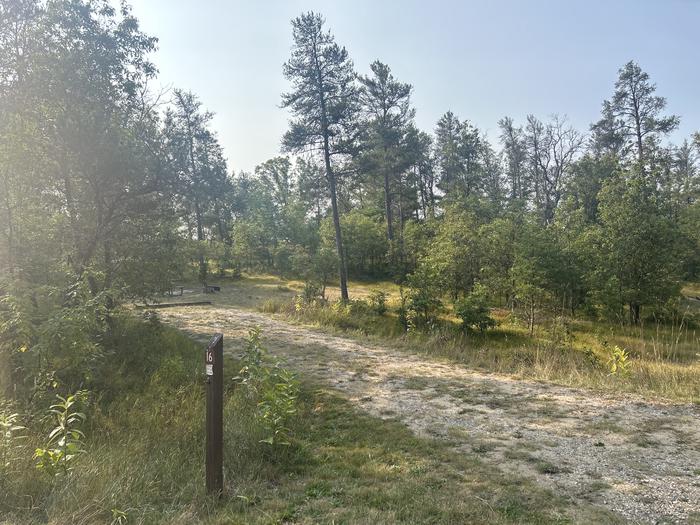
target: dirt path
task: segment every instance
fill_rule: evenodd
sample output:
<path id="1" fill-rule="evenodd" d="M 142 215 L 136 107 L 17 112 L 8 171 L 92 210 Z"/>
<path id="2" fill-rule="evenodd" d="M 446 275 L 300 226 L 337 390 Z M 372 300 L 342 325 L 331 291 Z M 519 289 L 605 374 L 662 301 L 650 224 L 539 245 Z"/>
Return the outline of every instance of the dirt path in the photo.
<path id="1" fill-rule="evenodd" d="M 226 346 L 232 350 L 253 326 L 261 326 L 270 352 L 286 361 L 288 365 L 340 391 L 366 411 L 383 418 L 398 418 L 418 434 L 447 439 L 460 451 L 478 455 L 501 470 L 526 476 L 574 500 L 598 504 L 635 523 L 700 523 L 700 406 L 651 404 L 632 397 L 610 398 L 574 389 L 477 373 L 459 366 L 436 361 L 294 325 L 257 313 L 228 308 L 190 307 L 164 310 L 161 317 L 182 329 L 207 337 L 218 330 L 226 334 Z"/>

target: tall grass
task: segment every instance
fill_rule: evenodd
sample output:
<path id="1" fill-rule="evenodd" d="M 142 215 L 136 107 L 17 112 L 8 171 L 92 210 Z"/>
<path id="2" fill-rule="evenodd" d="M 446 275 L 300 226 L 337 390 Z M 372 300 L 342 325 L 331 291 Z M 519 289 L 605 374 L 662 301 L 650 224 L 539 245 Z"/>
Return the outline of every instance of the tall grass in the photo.
<path id="1" fill-rule="evenodd" d="M 33 467 L 32 451 L 42 444 L 47 427 L 40 415 L 20 411 L 20 420 L 29 429 L 18 446 L 18 461 L 0 477 L 0 524 L 82 524 L 305 523 L 467 523 L 484 524 L 529 523 L 560 523 L 570 503 L 528 482 L 497 471 L 476 458 L 452 452 L 448 444 L 418 439 L 403 424 L 375 419 L 354 410 L 348 402 L 311 384 L 303 386 L 298 417 L 290 423 L 291 445 L 276 448 L 261 442 L 267 435 L 246 392 L 230 378 L 225 393 L 225 490 L 222 500 L 208 498 L 204 489 L 204 414 L 203 349 L 182 334 L 153 320 L 145 322 L 127 318 L 121 320 L 111 340 L 105 342 L 106 360 L 91 382 L 85 432 L 86 453 L 77 458 L 71 471 L 52 478 Z M 577 505 L 577 512 L 589 521 L 614 523 L 614 517 L 599 509 Z M 241 367 L 237 361 L 226 358 L 225 377 L 233 378 Z"/>
<path id="2" fill-rule="evenodd" d="M 659 322 L 637 326 L 580 320 L 556 316 L 544 317 L 533 336 L 529 335 L 527 328 L 511 311 L 495 309 L 492 313 L 498 321 L 497 328 L 481 333 L 461 330 L 458 322 L 448 311 L 429 332 L 406 332 L 399 322 L 394 309 L 383 316 L 373 312 L 366 302 L 357 299 L 349 304 L 316 302 L 302 305 L 297 301 L 268 299 L 259 309 L 264 312 L 281 314 L 292 320 L 352 335 L 373 337 L 407 351 L 450 359 L 475 369 L 511 375 L 528 379 L 550 381 L 565 385 L 622 393 L 634 393 L 650 398 L 696 403 L 700 402 L 700 336 L 686 317 L 667 324 Z M 631 356 L 628 371 L 624 376 L 612 374 L 608 362 L 615 345 L 628 350 Z"/>
<path id="3" fill-rule="evenodd" d="M 32 459 L 32 451 L 41 445 L 47 428 L 40 414 L 21 414 L 28 429 L 20 445 L 19 460 L 6 475 L 0 495 L 0 514 L 11 523 L 109 523 L 124 514 L 133 523 L 184 522 L 205 515 L 214 507 L 203 490 L 204 403 L 202 349 L 182 334 L 155 321 L 145 322 L 124 318 L 119 323 L 112 338 L 105 343 L 108 358 L 95 375 L 90 386 L 92 400 L 84 409 L 88 419 L 82 430 L 86 436 L 87 452 L 75 461 L 75 469 L 53 478 L 37 470 Z M 294 447 L 274 449 L 260 442 L 266 436 L 249 398 L 233 388 L 233 383 L 229 382 L 226 395 L 225 416 L 226 463 L 229 493 L 243 480 L 265 483 L 280 477 L 296 460 Z M 234 375 L 235 364 L 229 362 L 227 368 Z"/>

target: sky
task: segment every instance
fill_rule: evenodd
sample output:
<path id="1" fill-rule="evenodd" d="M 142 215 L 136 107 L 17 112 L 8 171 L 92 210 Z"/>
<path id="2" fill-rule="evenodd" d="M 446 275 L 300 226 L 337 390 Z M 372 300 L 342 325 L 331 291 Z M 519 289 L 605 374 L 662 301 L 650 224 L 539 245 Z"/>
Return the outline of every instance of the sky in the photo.
<path id="1" fill-rule="evenodd" d="M 390 66 L 396 79 L 414 85 L 412 101 L 417 110 L 416 121 L 421 130 L 432 131 L 439 117 L 449 110 L 480 128 L 495 143 L 498 138 L 497 120 L 507 115 L 522 123 L 530 112 L 542 119 L 556 113 L 564 115 L 582 132 L 598 117 L 602 101 L 611 96 L 619 67 L 635 59 L 657 85 L 657 93 L 668 99 L 667 111 L 681 116 L 681 126 L 672 138 L 678 143 L 700 128 L 700 0 L 462 0 L 229 0 L 131 0 L 133 11 L 145 33 L 159 38 L 159 50 L 151 57 L 160 72 L 156 87 L 189 89 L 198 95 L 205 108 L 215 113 L 213 124 L 232 170 L 252 171 L 256 165 L 280 153 L 280 142 L 290 115 L 280 107 L 280 95 L 290 88 L 281 71 L 292 47 L 291 19 L 308 10 L 323 14 L 338 43 L 346 47 L 359 73 L 367 74 L 371 63 L 378 59 Z"/>

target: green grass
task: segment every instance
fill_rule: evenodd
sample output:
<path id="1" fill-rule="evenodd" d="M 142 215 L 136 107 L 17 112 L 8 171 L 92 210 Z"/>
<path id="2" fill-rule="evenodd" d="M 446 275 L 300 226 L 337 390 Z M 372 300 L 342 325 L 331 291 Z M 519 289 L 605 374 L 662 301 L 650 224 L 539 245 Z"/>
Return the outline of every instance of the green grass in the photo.
<path id="1" fill-rule="evenodd" d="M 415 437 L 402 423 L 363 415 L 338 395 L 303 381 L 298 417 L 292 422 L 293 445 L 274 448 L 260 442 L 265 433 L 254 417 L 254 408 L 242 388 L 227 380 L 225 412 L 225 496 L 218 502 L 204 495 L 203 447 L 204 387 L 202 372 L 202 347 L 179 332 L 152 322 L 125 320 L 105 346 L 112 350 L 93 378 L 85 432 L 87 452 L 76 461 L 74 471 L 52 479 L 35 469 L 30 455 L 49 429 L 39 416 L 22 416 L 30 434 L 21 444 L 21 458 L 0 481 L 0 522 L 13 524 L 64 523 L 82 524 L 112 523 L 117 516 L 126 516 L 127 523 L 157 524 L 162 523 L 368 523 L 526 523 L 615 522 L 612 516 L 595 507 L 576 505 L 522 479 L 496 471 L 480 462 L 477 456 L 454 453 L 448 444 Z M 237 362 L 227 358 L 225 377 L 232 378 L 238 369 Z"/>

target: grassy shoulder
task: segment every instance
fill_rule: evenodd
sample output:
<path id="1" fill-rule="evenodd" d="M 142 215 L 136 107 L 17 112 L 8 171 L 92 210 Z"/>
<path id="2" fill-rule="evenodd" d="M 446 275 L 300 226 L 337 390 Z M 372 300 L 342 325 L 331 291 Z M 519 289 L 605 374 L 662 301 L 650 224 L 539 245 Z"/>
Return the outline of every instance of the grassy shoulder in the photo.
<path id="1" fill-rule="evenodd" d="M 85 453 L 77 457 L 70 472 L 51 477 L 33 467 L 32 451 L 41 444 L 51 425 L 42 417 L 19 416 L 26 428 L 25 439 L 16 442 L 10 467 L 4 467 L 0 493 L 0 515 L 4 523 L 22 524 L 45 523 L 247 523 L 554 523 L 612 521 L 612 517 L 593 507 L 576 506 L 524 480 L 496 472 L 473 457 L 452 452 L 448 444 L 417 438 L 399 422 L 380 420 L 358 412 L 337 395 L 302 381 L 297 415 L 290 422 L 292 445 L 272 447 L 262 441 L 266 434 L 244 389 L 231 379 L 241 366 L 234 359 L 226 359 L 227 386 L 225 412 L 225 496 L 218 502 L 205 496 L 203 460 L 204 388 L 201 346 L 177 331 L 155 322 L 125 319 L 108 345 L 111 351 L 94 379 L 89 402 L 82 409 L 88 417 L 83 427 Z"/>
<path id="2" fill-rule="evenodd" d="M 293 299 L 303 288 L 303 283 L 266 275 L 253 275 L 234 282 L 224 281 L 222 292 L 213 297 L 217 304 L 253 309 L 284 316 L 288 320 L 363 339 L 370 337 L 382 344 L 389 344 L 399 349 L 461 363 L 474 369 L 613 393 L 634 393 L 649 399 L 696 403 L 700 402 L 700 331 L 685 324 L 681 326 L 656 323 L 639 326 L 557 317 L 543 317 L 531 337 L 524 323 L 508 310 L 495 310 L 491 313 L 498 321 L 497 327 L 482 333 L 464 332 L 459 329 L 459 321 L 449 310 L 442 316 L 438 325 L 428 333 L 406 333 L 398 321 L 396 311 L 399 299 L 399 289 L 395 284 L 380 282 L 350 282 L 351 299 L 366 300 L 373 290 L 380 289 L 387 293 L 389 310 L 380 316 L 357 303 L 344 307 L 334 302 L 337 290 L 329 288 L 329 306 L 295 306 Z M 630 358 L 624 374 L 611 375 L 609 362 L 612 351 L 616 346 L 626 349 Z M 683 291 L 690 293 L 695 289 L 689 284 Z"/>

